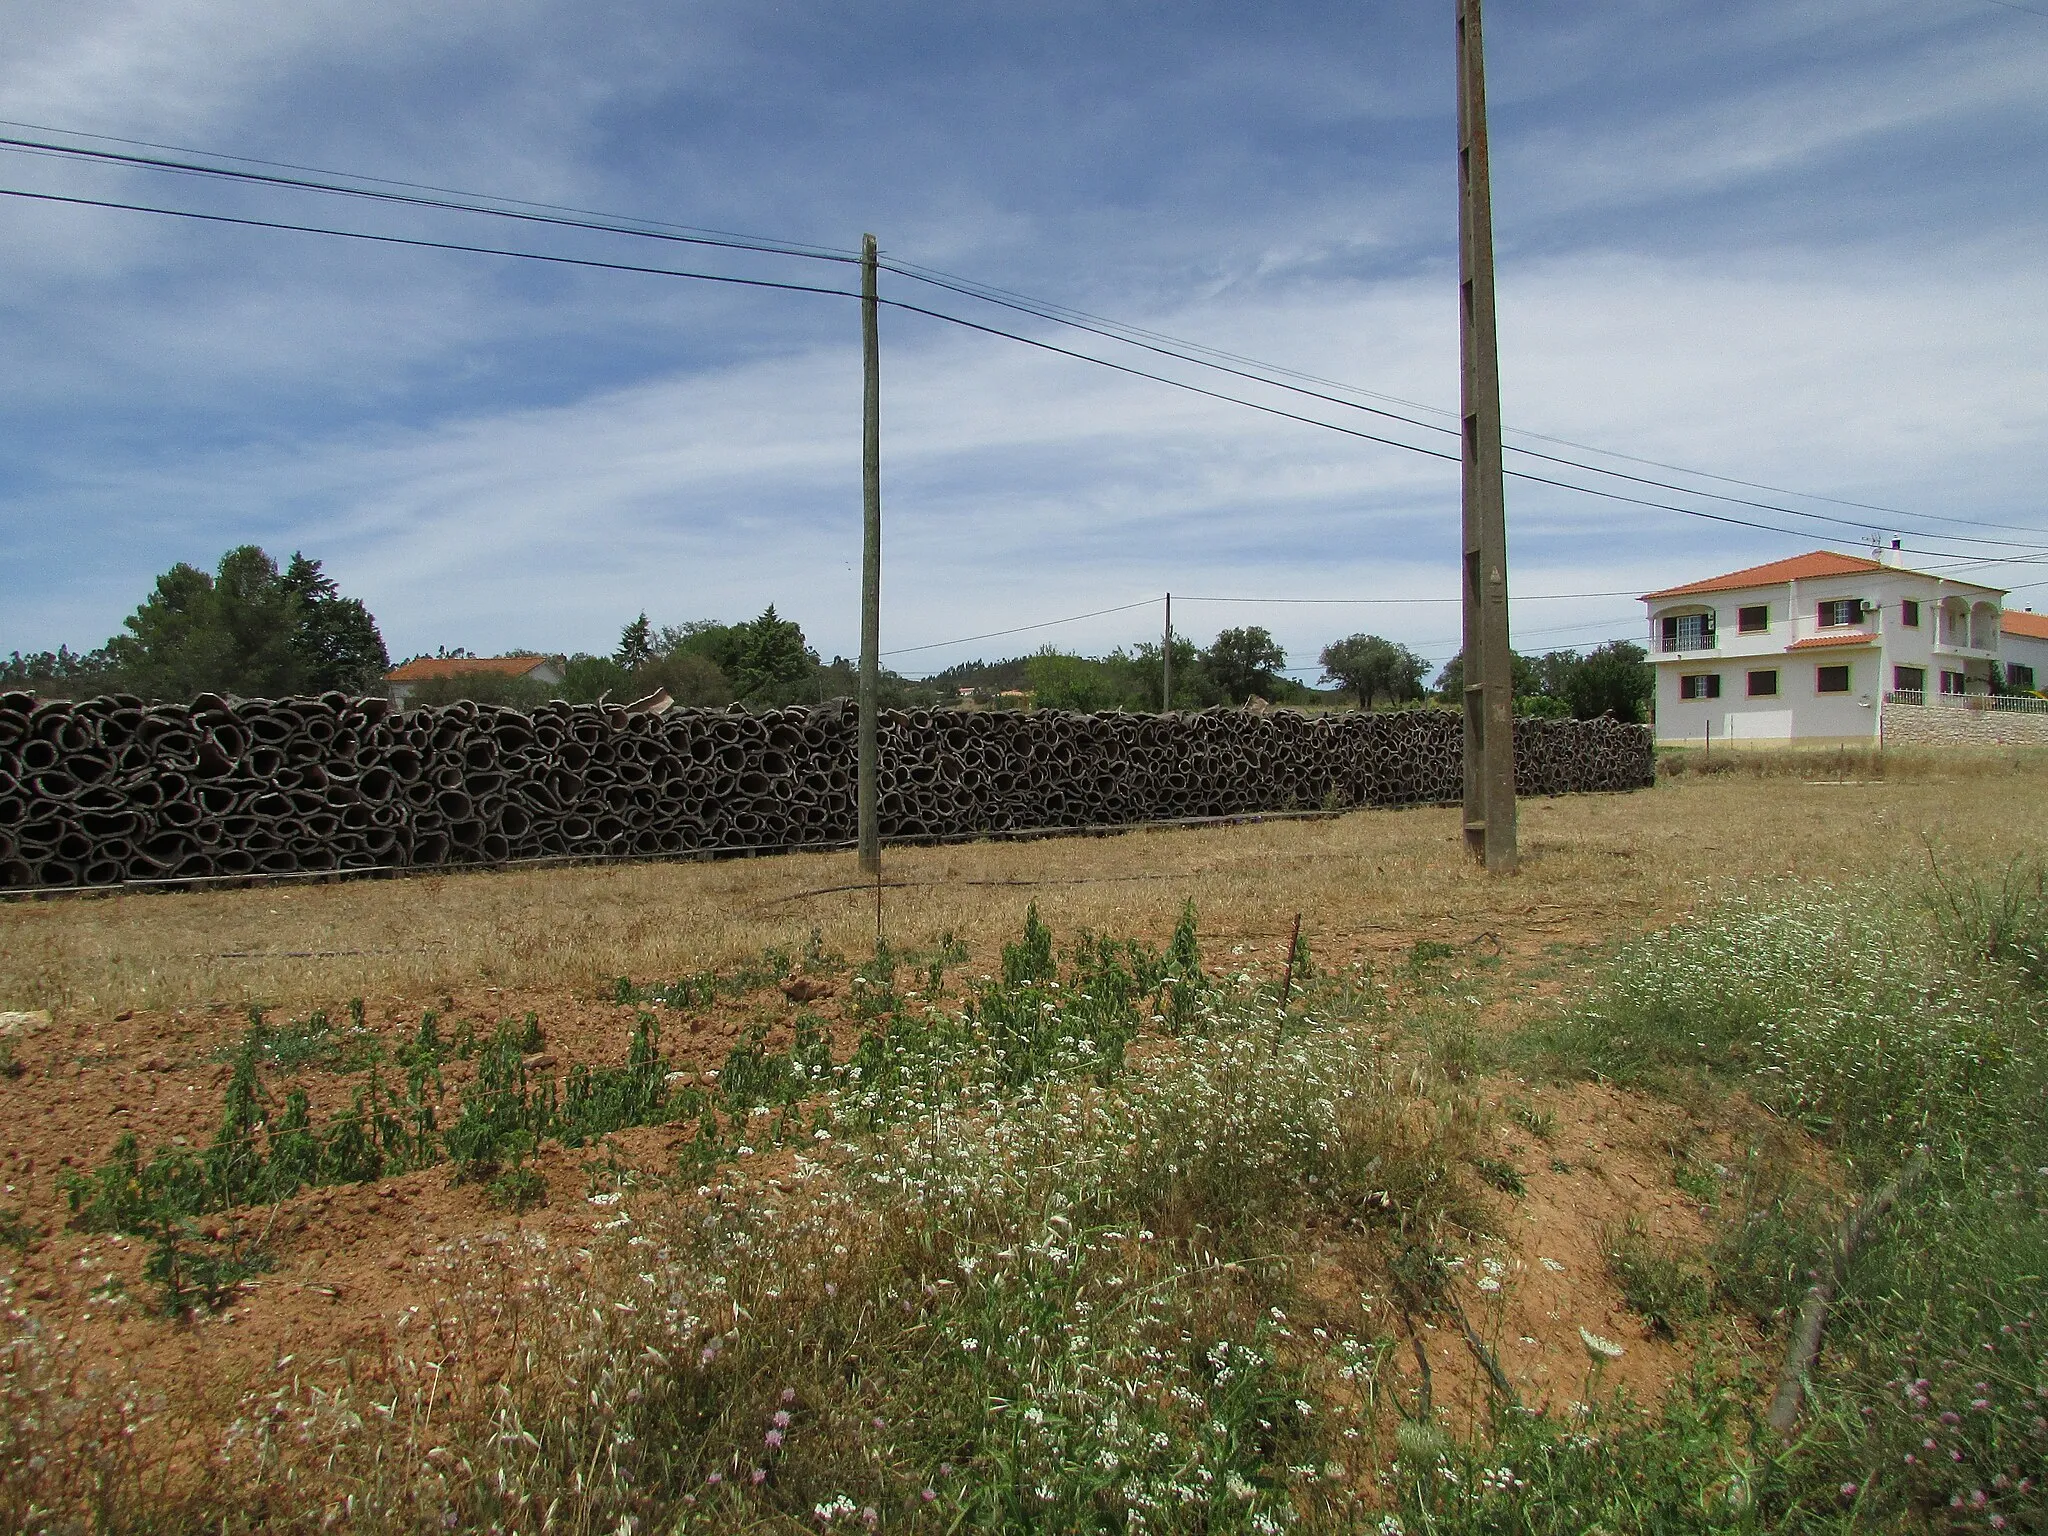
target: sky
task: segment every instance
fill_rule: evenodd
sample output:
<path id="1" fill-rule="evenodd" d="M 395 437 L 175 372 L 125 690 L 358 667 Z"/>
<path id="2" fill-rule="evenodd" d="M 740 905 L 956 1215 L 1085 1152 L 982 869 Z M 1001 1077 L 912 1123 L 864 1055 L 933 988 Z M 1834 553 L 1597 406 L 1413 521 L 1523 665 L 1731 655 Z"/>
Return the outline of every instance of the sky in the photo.
<path id="1" fill-rule="evenodd" d="M 872 231 L 887 262 L 942 272 L 1319 379 L 1324 400 L 1213 372 L 884 271 L 882 295 L 1348 429 L 1297 422 L 895 307 L 881 314 L 884 662 L 910 675 L 1050 645 L 1092 653 L 1158 636 L 1168 590 L 1177 631 L 1205 644 L 1223 626 L 1265 625 L 1310 682 L 1319 648 L 1346 633 L 1383 633 L 1442 663 L 1457 648 L 1457 464 L 1353 434 L 1445 451 L 1458 397 L 1452 0 L 1333 3 L 656 3 L 171 0 L 6 0 L 0 137 L 233 165 L 269 161 L 853 253 Z M 210 567 L 235 544 L 311 555 L 377 616 L 392 654 L 609 651 L 629 619 L 738 621 L 773 603 L 826 657 L 857 652 L 862 440 L 858 271 L 842 261 L 695 246 L 90 162 L 0 148 L 0 188 L 837 289 L 819 295 L 0 197 L 0 652 L 100 645 L 175 561 Z M 2048 0 L 1497 1 L 1486 23 L 1504 421 L 1513 468 L 1610 494 L 1508 481 L 1513 643 L 1527 653 L 1643 634 L 1640 592 L 1807 550 L 1900 537 L 1912 565 L 1960 570 L 2048 606 Z"/>

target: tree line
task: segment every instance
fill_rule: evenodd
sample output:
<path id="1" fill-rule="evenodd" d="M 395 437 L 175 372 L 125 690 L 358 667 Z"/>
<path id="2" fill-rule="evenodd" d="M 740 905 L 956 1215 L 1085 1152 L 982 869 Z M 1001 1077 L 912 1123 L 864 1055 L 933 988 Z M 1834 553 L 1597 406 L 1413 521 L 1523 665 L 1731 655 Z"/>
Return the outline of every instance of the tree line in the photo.
<path id="1" fill-rule="evenodd" d="M 157 578 L 149 595 L 123 623 L 123 632 L 90 652 L 14 653 L 0 665 L 0 685 L 55 696 L 127 693 L 154 700 L 187 700 L 203 692 L 231 692 L 247 696 L 279 696 L 337 691 L 355 694 L 381 691 L 390 660 L 374 618 L 360 600 L 342 596 L 318 562 L 296 552 L 284 567 L 255 545 L 228 550 L 211 574 L 182 561 Z"/>
<path id="2" fill-rule="evenodd" d="M 92 652 L 15 653 L 0 665 L 0 687 L 26 688 L 49 697 L 118 692 L 181 702 L 206 691 L 254 697 L 326 692 L 381 693 L 391 662 L 374 618 L 360 600 L 343 596 L 318 563 L 297 552 L 283 566 L 254 545 L 225 553 L 212 574 L 182 562 L 163 574 L 117 635 Z M 1276 704 L 1355 702 L 1363 708 L 1461 700 L 1463 657 L 1454 657 L 1429 687 L 1427 661 L 1408 647 L 1374 634 L 1354 634 L 1327 644 L 1318 655 L 1325 693 L 1290 678 L 1286 653 L 1266 628 L 1224 628 L 1206 648 L 1174 636 L 1169 700 L 1161 644 L 1149 641 L 1092 658 L 1047 647 L 1029 655 L 959 664 L 922 680 L 883 670 L 880 691 L 884 707 L 953 705 L 967 689 L 979 705 L 1029 702 L 1039 708 L 1149 711 L 1243 705 L 1255 698 Z M 485 671 L 412 684 L 416 704 L 469 700 L 529 707 L 553 699 L 581 702 L 633 699 L 664 690 L 681 706 L 818 704 L 857 693 L 857 666 L 844 656 L 823 661 L 800 627 L 773 607 L 737 624 L 704 619 L 658 626 L 643 612 L 625 625 L 611 654 L 576 653 L 561 658 L 562 682 L 551 684 Z M 1641 647 L 1617 640 L 1583 655 L 1567 649 L 1513 660 L 1517 712 L 1536 715 L 1649 719 L 1654 674 Z M 443 650 L 441 659 L 465 659 L 472 653 Z"/>

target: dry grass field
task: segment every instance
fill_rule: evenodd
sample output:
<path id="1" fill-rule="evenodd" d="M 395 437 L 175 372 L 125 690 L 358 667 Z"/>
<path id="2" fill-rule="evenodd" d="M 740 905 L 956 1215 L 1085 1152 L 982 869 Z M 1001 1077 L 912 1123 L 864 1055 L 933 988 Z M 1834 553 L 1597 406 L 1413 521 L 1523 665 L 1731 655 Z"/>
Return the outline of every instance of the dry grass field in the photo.
<path id="1" fill-rule="evenodd" d="M 1335 819 L 888 850 L 882 926 L 893 943 L 919 946 L 950 930 L 979 955 L 1013 932 L 1030 900 L 1062 935 L 1080 927 L 1163 940 L 1184 898 L 1195 900 L 1206 933 L 1277 942 L 1298 912 L 1314 940 L 1341 950 L 1492 931 L 1512 945 L 1641 928 L 1676 916 L 1711 886 L 1781 876 L 1889 883 L 1941 856 L 1975 868 L 2039 843 L 2043 815 L 2042 768 L 2026 755 L 1982 754 L 1948 760 L 1753 754 L 1730 772 L 1680 772 L 1647 793 L 1525 801 L 1521 813 L 1522 873 L 1507 882 L 1488 880 L 1463 858 L 1454 808 L 1358 812 Z M 873 947 L 876 903 L 849 854 L 832 852 L 713 863 L 639 864 L 0 904 L 0 1008 L 44 1008 L 86 1019 L 218 1004 L 306 1008 L 357 996 L 417 999 L 484 988 L 586 991 L 625 974 L 640 980 L 735 964 L 774 944 L 800 950 L 816 927 L 827 946 L 852 955 Z"/>
<path id="2" fill-rule="evenodd" d="M 0 903 L 0 1010 L 48 1010 L 0 1044 L 0 1518 L 25 1530 L 533 1530 L 1400 1528 L 1400 1469 L 1425 1453 L 1448 1471 L 1509 1399 L 1566 1416 L 1618 1387 L 1654 1405 L 1697 1373 L 1768 1373 L 1785 1321 L 1755 1305 L 1685 1312 L 1692 1255 L 1725 1252 L 1734 1179 L 1776 1169 L 1770 1210 L 1833 1214 L 1857 1162 L 1740 1087 L 1705 1092 L 1539 1066 L 1521 1040 L 1601 979 L 1619 946 L 1726 903 L 1832 888 L 1824 899 L 1896 914 L 1929 888 L 1930 871 L 1988 880 L 2048 848 L 2048 768 L 2038 757 L 1680 756 L 1653 790 L 1523 802 L 1521 872 L 1506 880 L 1465 858 L 1455 809 L 889 850 L 881 931 L 909 975 L 866 959 L 876 948 L 877 898 L 848 853 Z M 1021 1365 L 925 1360 L 932 1339 L 1061 1316 L 1077 1322 L 1128 1293 L 1177 1299 L 1136 1319 L 1127 1443 L 1081 1412 L 1048 1470 L 994 1454 L 982 1404 L 1016 1400 Z M 328 1173 L 265 1186 L 261 1168 L 194 1218 L 136 1206 L 149 1175 L 85 1178 L 128 1134 L 194 1167 L 227 1116 L 284 1161 L 279 1116 L 294 1093 L 318 1133 L 408 1076 L 433 1151 L 356 1180 Z M 668 1108 L 591 1136 L 514 1133 L 467 1177 L 456 1137 L 492 1095 L 492 1038 L 523 1106 L 528 1072 L 631 1096 L 667 1076 Z M 1286 1469 L 1265 1398 L 1220 1400 L 1237 1367 L 1167 1372 L 1143 1327 L 1253 1340 L 1304 1416 L 1339 1415 Z M 1128 1036 L 1098 1002 L 1124 962 L 1017 979 L 1015 948 L 1034 905 L 1061 954 L 1085 933 L 1142 941 L 1165 964 Z M 946 1310 L 1021 1252 L 1081 1265 L 1061 1209 L 1092 1211 L 1112 1273 L 970 1316 Z M 1243 1451 L 1128 1484 L 1113 1521 L 1087 1468 L 1247 1415 Z M 1113 1164 L 1164 1158 L 1152 1194 L 1036 1184 L 1108 1147 Z M 1043 1037 L 1003 1023 L 1006 1052 L 948 1033 L 1024 997 L 1066 1010 Z M 736 1074 L 823 1060 L 837 1087 L 740 1096 Z M 1168 945 L 1192 902 L 1208 981 L 1176 983 Z M 1144 1516 L 1206 1466 L 1237 1502 Z M 1278 996 L 1297 913 L 1318 978 L 1288 1005 Z M 1356 1161 L 1308 1164 L 1298 1182 L 1272 1182 L 1290 1159 L 1357 1143 Z M 261 1255 L 210 1289 L 176 1265 Z M 1200 1169 L 1266 1136 L 1230 1183 Z M 890 1048 L 923 1052 L 915 1073 L 887 1078 Z M 628 1037 L 661 1028 L 655 1062 Z"/>

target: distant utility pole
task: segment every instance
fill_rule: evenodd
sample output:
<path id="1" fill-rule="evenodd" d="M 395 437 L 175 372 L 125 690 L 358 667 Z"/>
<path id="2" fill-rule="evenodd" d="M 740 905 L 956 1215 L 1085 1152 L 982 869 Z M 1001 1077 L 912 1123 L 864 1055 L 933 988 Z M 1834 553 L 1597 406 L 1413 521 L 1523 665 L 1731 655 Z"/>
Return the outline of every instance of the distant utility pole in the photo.
<path id="1" fill-rule="evenodd" d="M 1489 162 L 1487 142 L 1481 0 L 1458 0 L 1457 43 L 1459 138 L 1463 588 L 1464 736 L 1463 824 L 1467 849 L 1495 874 L 1513 872 L 1517 863 L 1513 736 L 1513 707 Z"/>
<path id="2" fill-rule="evenodd" d="M 1171 712 L 1171 659 L 1173 634 L 1171 616 L 1171 595 L 1168 591 L 1165 595 L 1165 619 L 1162 652 L 1162 712 Z"/>
<path id="3" fill-rule="evenodd" d="M 881 864 L 878 806 L 878 712 L 880 537 L 880 400 L 876 237 L 867 233 L 863 238 L 861 270 L 864 367 L 863 563 L 862 573 L 861 649 L 858 685 L 857 831 L 859 866 L 863 873 L 879 875 Z"/>

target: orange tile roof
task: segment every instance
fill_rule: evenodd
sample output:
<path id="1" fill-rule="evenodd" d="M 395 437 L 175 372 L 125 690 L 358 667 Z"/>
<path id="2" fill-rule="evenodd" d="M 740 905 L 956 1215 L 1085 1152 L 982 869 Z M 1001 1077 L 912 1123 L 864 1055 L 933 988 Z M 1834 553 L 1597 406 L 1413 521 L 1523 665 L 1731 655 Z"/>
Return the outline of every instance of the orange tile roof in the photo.
<path id="1" fill-rule="evenodd" d="M 1871 647 L 1877 644 L 1876 636 L 1863 633 L 1849 633 L 1838 635 L 1815 636 L 1796 641 L 1787 647 L 1788 650 L 1801 650 L 1844 647 Z"/>
<path id="2" fill-rule="evenodd" d="M 2007 609 L 2001 613 L 2001 628 L 2004 633 L 2030 638 L 2048 639 L 2048 615 L 2044 615 Z"/>
<path id="3" fill-rule="evenodd" d="M 550 660 L 539 654 L 481 658 L 420 658 L 404 663 L 386 674 L 386 681 L 401 683 L 444 679 L 477 674 L 501 674 L 517 677 L 524 676 Z"/>
<path id="4" fill-rule="evenodd" d="M 1645 601 L 1811 579 L 1879 572 L 1889 568 L 1874 560 L 1821 550 L 1646 594 Z"/>

